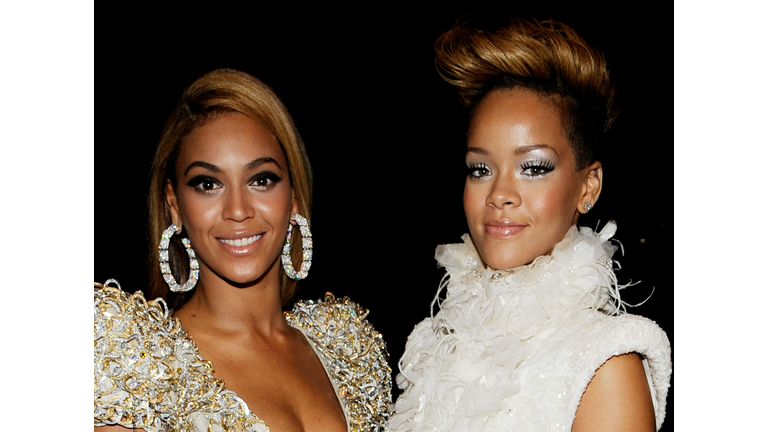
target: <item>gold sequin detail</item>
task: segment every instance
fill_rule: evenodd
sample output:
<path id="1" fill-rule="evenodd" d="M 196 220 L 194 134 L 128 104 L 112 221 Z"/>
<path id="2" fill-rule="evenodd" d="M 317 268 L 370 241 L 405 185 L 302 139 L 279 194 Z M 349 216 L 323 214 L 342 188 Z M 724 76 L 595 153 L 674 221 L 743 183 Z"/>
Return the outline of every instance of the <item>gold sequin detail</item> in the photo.
<path id="1" fill-rule="evenodd" d="M 391 370 L 387 362 L 388 354 L 382 337 L 365 318 L 369 312 L 347 298 L 337 299 L 331 294 L 327 293 L 323 302 L 297 302 L 292 311 L 286 314 L 287 321 L 295 327 L 302 329 L 324 358 L 326 368 L 331 376 L 336 387 L 350 426 L 352 432 L 372 431 L 383 431 L 390 416 L 391 394 Z"/>
<path id="2" fill-rule="evenodd" d="M 169 315 L 168 309 L 162 299 L 147 302 L 139 291 L 131 296 L 117 288 L 95 284 L 94 295 L 94 426 L 117 424 L 129 427 L 142 428 L 149 432 L 164 431 L 197 432 L 201 431 L 252 432 L 268 432 L 267 425 L 250 412 L 246 404 L 234 392 L 227 390 L 224 382 L 213 377 L 211 363 L 201 358 L 194 343 L 177 320 Z"/>
<path id="3" fill-rule="evenodd" d="M 129 427 L 142 428 L 149 432 L 162 431 L 198 432 L 207 431 L 236 432 L 269 432 L 268 426 L 249 410 L 244 401 L 226 387 L 224 382 L 213 377 L 212 363 L 200 357 L 197 348 L 177 319 L 171 317 L 163 299 L 146 301 L 140 291 L 130 296 L 118 288 L 94 284 L 94 426 L 117 424 Z M 387 363 L 387 353 L 382 338 L 365 319 L 367 312 L 345 297 L 338 300 L 328 293 L 324 301 L 297 303 L 292 312 L 285 314 L 289 324 L 302 330 L 318 352 L 339 395 L 351 431 L 383 431 L 390 415 L 391 395 L 391 371 Z"/>

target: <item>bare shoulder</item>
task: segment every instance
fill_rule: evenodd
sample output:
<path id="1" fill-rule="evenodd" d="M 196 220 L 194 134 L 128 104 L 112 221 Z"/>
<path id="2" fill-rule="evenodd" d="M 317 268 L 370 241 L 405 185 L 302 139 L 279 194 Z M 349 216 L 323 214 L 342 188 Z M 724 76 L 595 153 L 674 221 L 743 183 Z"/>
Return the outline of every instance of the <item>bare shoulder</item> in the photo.
<path id="1" fill-rule="evenodd" d="M 582 396 L 571 431 L 656 431 L 653 402 L 641 358 L 638 354 L 630 353 L 622 355 L 611 357 L 598 369 Z"/>

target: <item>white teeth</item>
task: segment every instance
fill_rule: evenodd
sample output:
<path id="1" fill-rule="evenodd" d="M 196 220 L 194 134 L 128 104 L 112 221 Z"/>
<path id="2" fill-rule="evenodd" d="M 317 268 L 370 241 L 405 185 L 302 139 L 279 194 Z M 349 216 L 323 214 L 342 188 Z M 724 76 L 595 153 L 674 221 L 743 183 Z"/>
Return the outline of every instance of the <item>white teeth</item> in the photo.
<path id="1" fill-rule="evenodd" d="M 263 234 L 259 234 L 251 237 L 238 239 L 218 239 L 222 242 L 229 245 L 238 247 L 243 246 L 249 245 L 261 238 Z"/>

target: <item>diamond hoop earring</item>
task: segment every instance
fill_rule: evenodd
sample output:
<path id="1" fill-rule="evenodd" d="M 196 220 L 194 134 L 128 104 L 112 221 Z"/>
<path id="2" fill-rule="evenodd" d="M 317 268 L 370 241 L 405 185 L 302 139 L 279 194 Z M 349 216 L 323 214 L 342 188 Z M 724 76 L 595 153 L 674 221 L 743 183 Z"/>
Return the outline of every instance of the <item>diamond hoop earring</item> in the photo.
<path id="1" fill-rule="evenodd" d="M 159 253 L 160 269 L 164 279 L 172 292 L 187 292 L 194 288 L 199 278 L 199 266 L 195 252 L 191 246 L 191 242 L 186 238 L 182 238 L 182 242 L 189 257 L 189 264 L 190 270 L 188 280 L 182 285 L 178 284 L 171 272 L 171 267 L 169 261 L 169 250 L 170 238 L 175 234 L 180 233 L 181 229 L 172 223 L 162 234 L 159 246 Z"/>
<path id="2" fill-rule="evenodd" d="M 586 202 L 588 203 L 585 203 L 583 207 L 584 207 L 585 213 L 588 213 L 593 207 L 593 206 L 590 202 Z"/>
<path id="3" fill-rule="evenodd" d="M 299 214 L 294 214 L 291 218 L 291 222 L 296 222 L 299 226 L 302 239 L 302 261 L 300 269 L 297 273 L 293 267 L 291 257 L 291 240 L 293 228 L 293 224 L 289 223 L 287 230 L 287 235 L 285 243 L 283 247 L 281 259 L 283 267 L 287 275 L 292 279 L 300 280 L 306 277 L 311 266 L 313 248 L 311 231 L 310 231 L 307 220 Z"/>

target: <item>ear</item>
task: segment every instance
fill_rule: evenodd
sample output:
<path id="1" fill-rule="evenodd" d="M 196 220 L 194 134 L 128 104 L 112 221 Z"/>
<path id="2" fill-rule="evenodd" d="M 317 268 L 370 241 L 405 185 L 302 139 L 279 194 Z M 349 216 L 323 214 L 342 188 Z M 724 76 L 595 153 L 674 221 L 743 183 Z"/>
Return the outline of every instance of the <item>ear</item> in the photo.
<path id="1" fill-rule="evenodd" d="M 594 207 L 600 195 L 602 187 L 602 181 L 603 175 L 602 166 L 599 161 L 596 161 L 584 170 L 587 171 L 583 182 L 581 198 L 579 202 L 578 211 L 583 214 L 589 212 L 583 207 L 588 203 Z"/>
<path id="2" fill-rule="evenodd" d="M 300 213 L 300 212 L 297 199 L 296 200 L 296 195 L 292 188 L 291 193 L 291 203 L 292 201 L 291 210 L 291 217 L 295 214 Z"/>
<path id="3" fill-rule="evenodd" d="M 172 223 L 181 229 L 182 225 L 182 221 L 180 215 L 177 199 L 173 186 L 169 180 L 167 180 L 165 188 L 166 204 L 167 204 L 171 215 Z"/>

